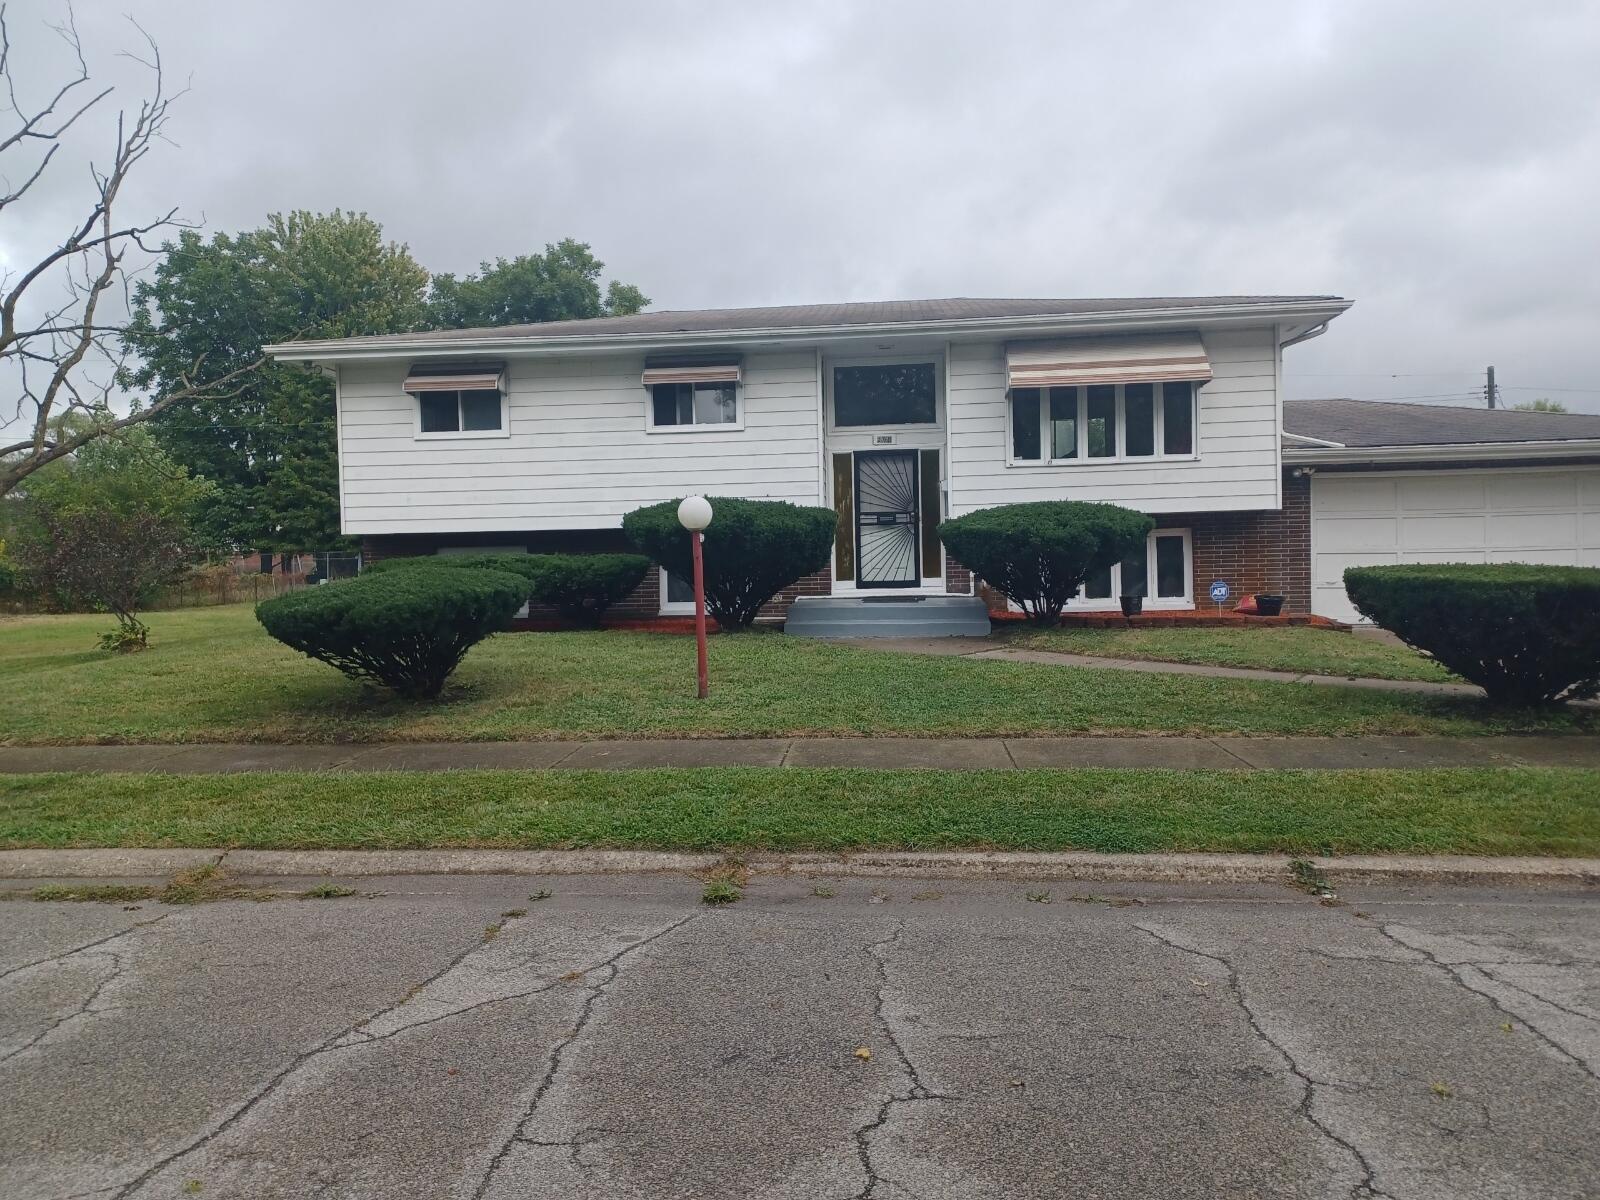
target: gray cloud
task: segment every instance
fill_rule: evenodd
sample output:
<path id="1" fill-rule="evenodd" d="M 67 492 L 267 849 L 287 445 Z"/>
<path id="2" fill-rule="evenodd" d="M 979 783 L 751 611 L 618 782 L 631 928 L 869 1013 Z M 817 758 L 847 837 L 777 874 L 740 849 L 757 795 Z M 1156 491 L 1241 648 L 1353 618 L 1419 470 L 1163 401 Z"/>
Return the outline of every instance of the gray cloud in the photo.
<path id="1" fill-rule="evenodd" d="M 1600 8 L 1585 2 L 1533 4 L 1361 2 L 1065 3 L 483 3 L 130 0 L 176 74 L 194 77 L 172 127 L 180 146 L 152 159 L 128 200 L 147 209 L 173 201 L 217 231 L 255 225 L 274 209 L 366 209 L 432 269 L 459 271 L 569 235 L 590 241 L 612 270 L 668 308 L 939 295 L 1102 295 L 1253 291 L 1338 291 L 1359 302 L 1325 337 L 1292 352 L 1287 375 L 1291 395 L 1467 396 L 1492 360 L 1515 400 L 1544 395 L 1600 412 L 1600 98 L 1591 66 L 1600 56 Z M 15 256 L 60 223 L 73 178 L 63 172 L 0 251 Z M 100 62 L 127 40 L 123 0 L 80 6 L 80 26 Z M 12 5 L 13 36 L 59 10 L 48 0 Z"/>

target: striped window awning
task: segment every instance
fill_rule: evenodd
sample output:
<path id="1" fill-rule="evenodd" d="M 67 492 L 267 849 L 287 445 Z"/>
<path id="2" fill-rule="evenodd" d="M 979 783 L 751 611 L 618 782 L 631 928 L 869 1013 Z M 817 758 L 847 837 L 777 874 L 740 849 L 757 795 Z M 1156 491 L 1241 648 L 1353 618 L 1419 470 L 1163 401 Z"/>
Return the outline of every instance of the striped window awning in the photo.
<path id="1" fill-rule="evenodd" d="M 742 368 L 739 360 L 727 358 L 688 360 L 647 359 L 642 377 L 642 386 L 649 387 L 658 384 L 689 383 L 740 383 L 742 379 Z"/>
<path id="2" fill-rule="evenodd" d="M 1051 342 L 1015 343 L 1007 345 L 1008 388 L 1144 382 L 1209 381 L 1213 373 L 1200 337 L 1196 332 L 1164 335 L 1087 338 Z"/>
<path id="3" fill-rule="evenodd" d="M 414 394 L 428 392 L 478 390 L 502 390 L 502 376 L 500 372 L 474 369 L 450 373 L 411 373 L 404 382 L 402 390 Z"/>

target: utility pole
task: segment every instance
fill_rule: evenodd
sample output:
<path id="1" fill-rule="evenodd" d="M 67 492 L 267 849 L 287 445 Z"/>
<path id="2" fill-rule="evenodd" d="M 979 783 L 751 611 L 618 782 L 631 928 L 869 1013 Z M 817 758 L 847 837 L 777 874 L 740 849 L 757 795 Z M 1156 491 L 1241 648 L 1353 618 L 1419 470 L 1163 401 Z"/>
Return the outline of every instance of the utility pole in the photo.
<path id="1" fill-rule="evenodd" d="M 1486 387 L 1487 405 L 1489 409 L 1497 409 L 1497 389 L 1495 375 L 1495 368 L 1491 365 L 1486 368 Z"/>

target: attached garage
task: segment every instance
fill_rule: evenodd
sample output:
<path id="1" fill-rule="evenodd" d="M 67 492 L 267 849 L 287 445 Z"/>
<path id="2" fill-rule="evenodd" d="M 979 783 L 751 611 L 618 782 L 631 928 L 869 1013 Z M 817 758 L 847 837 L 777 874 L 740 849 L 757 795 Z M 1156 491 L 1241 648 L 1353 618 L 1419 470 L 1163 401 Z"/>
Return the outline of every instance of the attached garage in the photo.
<path id="1" fill-rule="evenodd" d="M 1455 408 L 1348 400 L 1286 402 L 1283 458 L 1287 474 L 1310 481 L 1309 541 L 1311 609 L 1317 614 L 1347 621 L 1360 620 L 1346 596 L 1341 575 L 1347 567 L 1390 563 L 1517 562 L 1600 567 L 1600 415 Z"/>
<path id="2" fill-rule="evenodd" d="M 1347 567 L 1388 563 L 1505 562 L 1600 566 L 1600 465 L 1575 468 L 1482 467 L 1411 472 L 1381 471 L 1318 472 L 1312 479 L 1312 609 L 1316 613 L 1342 620 L 1360 620 L 1346 597 L 1342 576 Z"/>

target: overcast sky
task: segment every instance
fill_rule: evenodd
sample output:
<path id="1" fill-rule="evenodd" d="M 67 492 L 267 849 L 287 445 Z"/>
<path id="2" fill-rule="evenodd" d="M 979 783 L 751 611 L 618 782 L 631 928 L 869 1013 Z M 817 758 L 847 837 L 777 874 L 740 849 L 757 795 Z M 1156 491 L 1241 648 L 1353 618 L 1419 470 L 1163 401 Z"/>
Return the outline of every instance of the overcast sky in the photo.
<path id="1" fill-rule="evenodd" d="M 78 19 L 95 72 L 134 96 L 139 78 L 112 55 L 133 43 L 129 11 L 156 37 L 172 76 L 193 82 L 169 126 L 174 140 L 143 165 L 127 198 L 129 216 L 174 204 L 215 232 L 252 227 L 280 209 L 364 209 L 430 269 L 459 272 L 569 236 L 591 243 L 610 274 L 641 286 L 658 309 L 946 296 L 1089 296 L 1335 292 L 1357 302 L 1324 336 L 1287 354 L 1289 395 L 1468 399 L 1492 361 L 1511 402 L 1544 396 L 1600 412 L 1600 4 L 1443 2 L 1044 2 L 670 3 L 287 0 L 79 0 Z M 23 219 L 0 224 L 0 256 L 14 266 L 69 217 L 83 158 L 53 173 Z M 28 80 L 63 65 L 41 24 L 63 12 L 56 0 L 11 0 L 8 20 Z"/>

